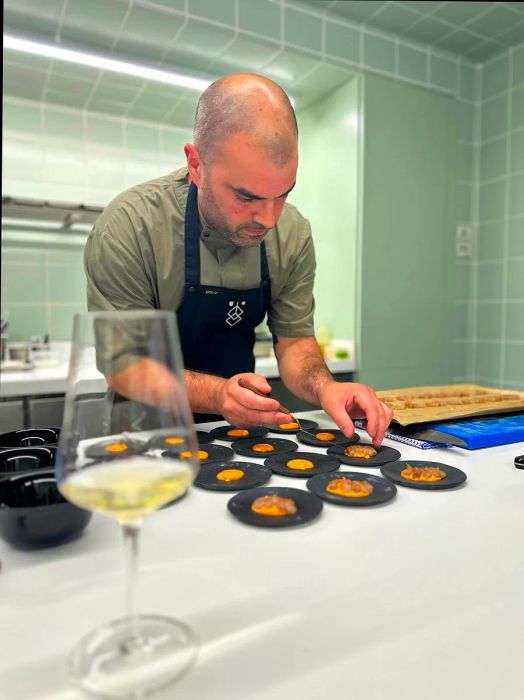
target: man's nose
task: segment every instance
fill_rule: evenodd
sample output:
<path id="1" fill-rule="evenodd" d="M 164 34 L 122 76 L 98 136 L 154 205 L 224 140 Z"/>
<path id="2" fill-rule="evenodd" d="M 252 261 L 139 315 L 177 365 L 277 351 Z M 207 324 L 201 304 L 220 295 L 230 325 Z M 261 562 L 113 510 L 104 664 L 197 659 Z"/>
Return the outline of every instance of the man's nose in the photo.
<path id="1" fill-rule="evenodd" d="M 275 226 L 277 217 L 276 212 L 275 202 L 271 200 L 266 200 L 257 202 L 257 207 L 254 214 L 253 219 L 256 224 L 267 229 L 271 229 Z"/>

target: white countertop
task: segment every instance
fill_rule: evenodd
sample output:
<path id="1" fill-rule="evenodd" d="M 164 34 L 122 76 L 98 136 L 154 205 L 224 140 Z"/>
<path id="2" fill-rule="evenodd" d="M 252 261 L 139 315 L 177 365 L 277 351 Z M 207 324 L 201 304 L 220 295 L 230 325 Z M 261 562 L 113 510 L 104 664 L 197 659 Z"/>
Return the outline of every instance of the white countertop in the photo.
<path id="1" fill-rule="evenodd" d="M 63 359 L 55 368 L 43 368 L 12 372 L 0 372 L 0 397 L 31 396 L 50 394 L 58 394 L 65 393 L 69 365 L 68 360 Z M 275 378 L 279 376 L 277 363 L 274 357 L 256 358 L 255 372 L 269 378 Z M 327 364 L 330 370 L 335 373 L 349 372 L 354 371 L 355 367 L 354 359 L 343 359 L 341 360 L 328 360 Z M 103 375 L 95 371 L 92 377 L 93 387 L 92 392 L 104 392 L 107 385 Z"/>
<path id="2" fill-rule="evenodd" d="M 237 521 L 225 508 L 230 495 L 193 488 L 179 504 L 153 514 L 146 521 L 143 534 L 139 610 L 175 616 L 189 624 L 201 640 L 200 656 L 191 672 L 156 698 L 192 700 L 521 700 L 524 696 L 522 661 L 524 654 L 524 471 L 513 468 L 513 456 L 524 453 L 524 443 L 476 451 L 438 449 L 425 452 L 385 440 L 405 457 L 447 462 L 466 471 L 469 479 L 463 487 L 447 491 L 427 492 L 400 487 L 393 502 L 372 508 L 341 507 L 325 503 L 320 518 L 301 528 L 277 530 L 252 528 Z M 123 566 L 118 526 L 102 516 L 95 516 L 82 537 L 71 544 L 38 552 L 17 552 L 2 543 L 3 570 L 0 578 L 1 700 L 76 700 L 84 696 L 69 688 L 65 677 L 66 653 L 94 626 L 124 615 Z M 305 480 L 274 476 L 270 483 L 305 488 Z M 330 425 L 319 411 L 302 414 Z M 379 475 L 377 468 L 362 471 Z"/>

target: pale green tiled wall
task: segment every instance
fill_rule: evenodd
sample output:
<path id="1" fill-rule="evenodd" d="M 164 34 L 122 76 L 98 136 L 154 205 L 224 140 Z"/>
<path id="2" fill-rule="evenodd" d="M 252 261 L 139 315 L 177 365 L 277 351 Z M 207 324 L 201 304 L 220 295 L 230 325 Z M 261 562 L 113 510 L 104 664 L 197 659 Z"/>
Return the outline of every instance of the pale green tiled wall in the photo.
<path id="1" fill-rule="evenodd" d="M 5 195 L 61 201 L 104 205 L 121 191 L 142 181 L 167 173 L 184 163 L 183 144 L 191 140 L 190 131 L 65 108 L 5 98 L 4 105 L 3 191 Z M 34 231 L 29 243 L 27 234 L 5 230 L 3 237 L 2 274 L 2 316 L 9 315 L 9 341 L 27 340 L 33 335 L 49 334 L 52 340 L 70 340 L 74 313 L 86 311 L 82 235 L 63 233 L 63 243 L 57 243 L 57 237 Z M 35 233 L 42 241 L 35 243 Z"/>
<path id="2" fill-rule="evenodd" d="M 356 287 L 357 257 L 356 253 L 359 158 L 359 132 L 362 128 L 360 77 L 355 77 L 327 98 L 298 114 L 298 124 L 301 137 L 299 147 L 299 169 L 296 186 L 288 199 L 309 219 L 316 242 L 317 270 L 315 288 L 315 328 L 327 327 L 335 338 L 355 339 Z"/>
<path id="3" fill-rule="evenodd" d="M 352 72 L 369 72 L 454 96 L 460 103 L 461 143 L 460 199 L 456 220 L 471 224 L 474 205 L 473 171 L 474 167 L 472 130 L 474 119 L 476 69 L 472 64 L 456 56 L 343 20 L 334 18 L 292 2 L 284 4 L 267 0 L 241 0 L 237 16 L 231 10 L 235 5 L 233 0 L 216 3 L 192 0 L 185 4 L 179 1 L 179 10 L 187 10 L 188 32 L 192 23 L 209 22 L 209 27 L 226 35 L 228 39 L 220 45 L 229 47 L 229 41 L 247 39 L 256 44 L 268 59 L 268 66 L 280 60 L 288 73 L 296 70 L 304 57 L 346 68 Z M 103 204 L 125 187 L 169 171 L 178 165 L 182 157 L 181 145 L 188 137 L 185 132 L 154 124 L 143 124 L 74 109 L 56 109 L 36 103 L 7 99 L 4 117 L 4 192 L 14 195 L 99 203 Z M 455 344 L 456 366 L 453 375 L 460 378 L 472 370 L 467 365 L 468 333 L 463 331 Z M 226 52 L 216 57 L 216 67 L 223 71 L 240 68 L 243 60 L 230 60 Z M 467 262 L 457 265 L 457 275 L 462 285 L 471 267 Z M 333 299 L 334 306 L 342 315 L 353 300 Z M 138 53 L 145 33 L 141 26 L 132 49 Z M 253 56 L 248 49 L 244 52 L 246 65 L 251 67 Z M 322 230 L 316 232 L 317 246 L 322 246 Z M 257 70 L 264 73 L 264 64 L 258 61 Z M 464 291 L 464 304 L 469 304 L 469 298 Z M 209 65 L 209 55 L 201 67 Z M 179 57 L 183 61 L 183 46 Z"/>
<path id="4" fill-rule="evenodd" d="M 24 341 L 35 335 L 43 336 L 48 333 L 52 340 L 68 340 L 71 336 L 73 317 L 75 313 L 86 311 L 85 294 L 85 285 L 82 261 L 82 254 L 85 235 L 80 235 L 66 243 L 48 242 L 44 239 L 39 244 L 23 242 L 27 234 L 15 235 L 9 231 L 3 231 L 4 240 L 2 255 L 2 317 L 7 316 L 9 323 L 9 341 Z"/>
<path id="5" fill-rule="evenodd" d="M 475 380 L 489 385 L 524 388 L 524 44 L 490 60 L 482 69 L 482 90 L 479 105 L 478 145 L 479 157 L 479 197 L 477 251 L 472 302 L 474 308 L 472 360 Z"/>
<path id="6" fill-rule="evenodd" d="M 457 111 L 459 106 L 452 98 L 373 76 L 366 76 L 364 88 L 364 106 L 365 124 L 361 291 L 360 354 L 357 360 L 359 381 L 384 389 L 415 385 L 448 383 L 454 370 L 450 363 L 460 362 L 464 347 L 449 342 L 454 334 L 463 332 L 461 326 L 453 316 L 453 301 L 456 294 L 467 292 L 454 288 L 454 236 L 456 221 L 456 184 L 458 128 Z M 450 356 L 450 347 L 459 349 L 459 357 Z"/>

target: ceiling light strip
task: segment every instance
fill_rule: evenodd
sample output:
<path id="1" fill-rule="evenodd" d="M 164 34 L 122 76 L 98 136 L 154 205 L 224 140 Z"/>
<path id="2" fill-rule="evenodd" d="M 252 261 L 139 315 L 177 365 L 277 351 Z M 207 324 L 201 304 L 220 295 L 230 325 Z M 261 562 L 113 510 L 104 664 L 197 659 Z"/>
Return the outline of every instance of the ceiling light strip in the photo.
<path id="1" fill-rule="evenodd" d="M 128 62 L 75 50 L 63 48 L 55 45 L 37 42 L 8 35 L 4 35 L 4 49 L 8 49 L 91 67 L 171 85 L 188 88 L 202 92 L 210 85 L 210 81 L 183 75 Z"/>

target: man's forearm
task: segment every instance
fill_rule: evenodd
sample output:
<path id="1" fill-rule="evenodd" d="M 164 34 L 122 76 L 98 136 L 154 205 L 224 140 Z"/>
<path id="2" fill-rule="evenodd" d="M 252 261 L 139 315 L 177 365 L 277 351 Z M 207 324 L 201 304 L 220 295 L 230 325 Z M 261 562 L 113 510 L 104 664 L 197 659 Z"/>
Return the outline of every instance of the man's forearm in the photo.
<path id="1" fill-rule="evenodd" d="M 219 393 L 227 381 L 224 378 L 203 373 L 188 370 L 184 370 L 184 377 L 187 389 L 190 407 L 194 413 L 206 413 L 215 414 L 220 413 Z"/>
<path id="2" fill-rule="evenodd" d="M 149 358 L 142 358 L 116 373 L 106 375 L 109 386 L 118 393 L 127 398 L 154 406 L 169 408 L 176 399 L 180 385 L 176 375 L 167 367 Z M 208 413 L 220 413 L 219 406 L 219 393 L 226 380 L 216 376 L 184 370 L 184 376 L 190 408 L 193 412 Z"/>
<path id="3" fill-rule="evenodd" d="M 278 340 L 275 348 L 279 366 L 280 375 L 287 387 L 295 395 L 311 404 L 320 405 L 320 396 L 322 388 L 328 383 L 334 380 L 322 357 L 315 338 L 311 337 L 305 337 L 296 339 L 282 338 Z"/>

